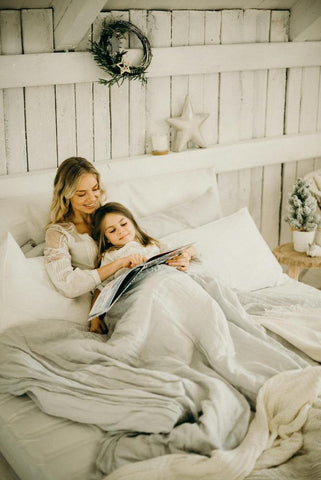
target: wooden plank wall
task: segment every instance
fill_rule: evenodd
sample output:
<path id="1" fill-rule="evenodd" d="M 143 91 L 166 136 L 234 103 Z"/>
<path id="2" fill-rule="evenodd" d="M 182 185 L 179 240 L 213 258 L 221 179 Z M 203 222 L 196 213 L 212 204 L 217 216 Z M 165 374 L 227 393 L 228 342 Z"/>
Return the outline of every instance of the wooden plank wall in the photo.
<path id="1" fill-rule="evenodd" d="M 86 83 L 5 89 L 0 91 L 0 174 L 9 174 L 55 167 L 67 157 L 75 154 L 97 161 L 144 154 L 151 151 L 151 136 L 155 133 L 166 133 L 172 141 L 174 133 L 165 120 L 180 114 L 186 94 L 190 96 L 195 112 L 207 112 L 210 116 L 201 129 L 208 144 L 226 144 L 243 140 L 289 134 L 314 132 L 321 129 L 320 67 L 295 67 L 264 70 L 169 76 L 150 78 L 145 87 L 138 82 L 126 82 L 120 87 L 114 86 L 109 88 L 98 83 Z M 153 47 L 288 41 L 289 12 L 264 10 L 180 11 L 158 11 L 133 10 L 119 12 L 115 11 L 100 13 L 88 34 L 98 39 L 103 19 L 118 18 L 131 21 L 147 34 Z M 283 164 L 281 157 L 279 164 L 219 174 L 218 178 L 224 212 L 228 214 L 246 205 L 271 248 L 290 239 L 288 227 L 283 221 L 288 193 L 297 177 L 321 166 L 321 158 Z M 53 26 L 52 9 L 42 10 L 0 11 L 0 55 L 53 52 Z M 125 44 L 135 48 L 139 47 L 136 38 L 130 35 Z M 89 42 L 83 41 L 76 50 L 86 50 Z"/>

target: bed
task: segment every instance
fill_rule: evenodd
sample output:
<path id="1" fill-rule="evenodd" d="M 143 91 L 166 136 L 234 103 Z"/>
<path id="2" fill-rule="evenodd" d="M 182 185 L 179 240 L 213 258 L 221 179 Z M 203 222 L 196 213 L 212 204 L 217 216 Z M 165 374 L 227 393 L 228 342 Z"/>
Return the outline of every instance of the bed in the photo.
<path id="1" fill-rule="evenodd" d="M 181 164 L 163 166 L 159 158 L 160 173 L 155 175 L 156 168 L 134 161 L 98 165 L 109 199 L 120 201 L 133 211 L 146 231 L 171 247 L 194 241 L 200 254 L 201 263 L 193 265 L 190 274 L 162 271 L 133 287 L 133 291 L 114 310 L 115 325 L 108 338 L 86 332 L 86 325 L 90 302 L 89 294 L 77 299 L 64 298 L 54 289 L 46 274 L 42 258 L 44 235 L 55 170 L 0 178 L 0 207 L 1 225 L 0 262 L 1 281 L 0 366 L 0 451 L 21 480 L 158 479 L 248 479 L 252 480 L 321 479 L 321 374 L 319 366 L 321 359 L 321 292 L 291 279 L 283 273 L 246 208 L 227 216 L 222 213 L 214 168 L 190 168 L 187 172 Z M 181 282 L 185 295 L 178 299 L 185 307 L 184 319 L 176 307 L 178 286 Z M 176 327 L 168 334 L 168 317 Z M 138 359 L 132 346 L 141 345 Z M 118 331 L 118 318 L 125 319 Z M 210 324 L 205 323 L 209 317 L 217 319 Z M 202 311 L 197 303 L 204 297 Z"/>

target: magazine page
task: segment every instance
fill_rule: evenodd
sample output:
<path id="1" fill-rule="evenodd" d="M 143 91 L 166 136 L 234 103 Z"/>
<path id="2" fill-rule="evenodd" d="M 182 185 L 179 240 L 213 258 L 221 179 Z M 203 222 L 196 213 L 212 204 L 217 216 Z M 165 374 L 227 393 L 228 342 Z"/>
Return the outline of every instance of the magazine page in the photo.
<path id="1" fill-rule="evenodd" d="M 176 256 L 183 252 L 187 248 L 193 244 L 188 244 L 172 250 L 160 253 L 151 257 L 143 263 L 129 270 L 115 279 L 106 284 L 100 293 L 89 314 L 89 320 L 105 313 L 111 308 L 120 297 L 130 286 L 141 271 L 146 271 L 156 265 L 159 265 Z"/>

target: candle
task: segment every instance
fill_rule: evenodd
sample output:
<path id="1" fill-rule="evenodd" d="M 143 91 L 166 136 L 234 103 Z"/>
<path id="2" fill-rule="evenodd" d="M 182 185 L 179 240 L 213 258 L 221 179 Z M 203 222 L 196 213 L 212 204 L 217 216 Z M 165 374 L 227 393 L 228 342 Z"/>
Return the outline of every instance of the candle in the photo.
<path id="1" fill-rule="evenodd" d="M 152 154 L 155 155 L 160 155 L 167 154 L 169 153 L 168 146 L 168 138 L 166 134 L 162 134 L 164 135 L 152 135 Z"/>

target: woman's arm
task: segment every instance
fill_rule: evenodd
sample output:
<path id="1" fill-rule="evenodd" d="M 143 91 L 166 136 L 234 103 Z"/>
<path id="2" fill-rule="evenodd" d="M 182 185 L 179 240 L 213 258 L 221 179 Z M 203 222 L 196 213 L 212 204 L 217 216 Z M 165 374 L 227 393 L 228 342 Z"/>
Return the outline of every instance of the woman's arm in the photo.
<path id="1" fill-rule="evenodd" d="M 121 268 L 126 267 L 131 268 L 147 259 L 141 255 L 131 255 L 130 258 L 122 258 L 111 263 L 95 269 L 88 269 L 74 268 L 72 264 L 72 259 L 70 251 L 70 236 L 66 230 L 60 226 L 53 226 L 48 229 L 46 233 L 46 247 L 44 251 L 46 270 L 51 280 L 59 292 L 63 295 L 69 298 L 74 298 L 94 290 L 103 281 L 112 275 Z M 95 257 L 96 252 L 92 252 Z M 88 244 L 88 249 L 90 248 L 90 244 Z"/>
<path id="2" fill-rule="evenodd" d="M 74 268 L 72 264 L 72 257 L 70 251 L 72 238 L 68 231 L 62 227 L 57 225 L 49 228 L 46 233 L 46 247 L 44 251 L 45 265 L 48 275 L 58 291 L 63 295 L 69 298 L 74 298 L 94 290 L 101 282 L 99 275 L 95 269 L 90 269 Z M 87 249 L 87 242 L 90 240 L 88 238 L 80 248 L 84 248 L 86 256 L 92 255 L 92 262 L 94 262 L 97 253 L 94 249 L 90 251 L 93 245 L 89 243 Z"/>

